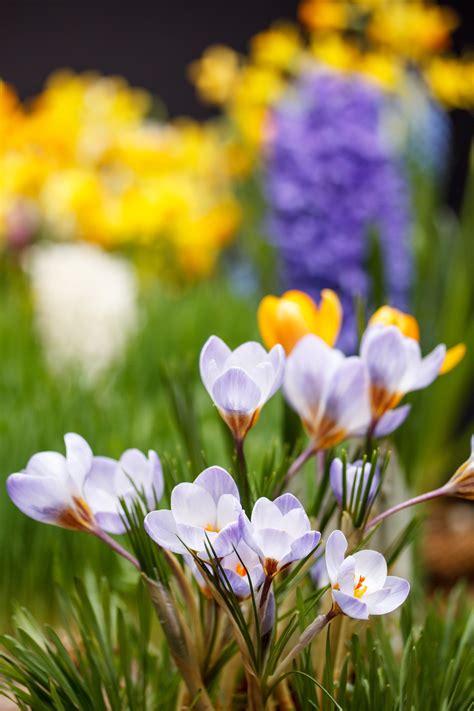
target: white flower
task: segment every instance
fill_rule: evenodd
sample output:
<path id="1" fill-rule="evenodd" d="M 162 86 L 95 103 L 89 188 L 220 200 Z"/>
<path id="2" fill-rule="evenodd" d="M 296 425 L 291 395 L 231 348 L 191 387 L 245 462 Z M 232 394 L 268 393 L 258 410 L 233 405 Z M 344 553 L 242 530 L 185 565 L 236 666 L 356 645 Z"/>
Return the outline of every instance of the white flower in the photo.
<path id="1" fill-rule="evenodd" d="M 57 371 L 72 367 L 79 369 L 87 381 L 92 381 L 122 354 L 129 337 L 137 322 L 137 284 L 132 268 L 126 261 L 111 255 L 94 246 L 80 243 L 42 246 L 32 250 L 27 268 L 31 278 L 35 304 L 37 325 L 50 363 Z"/>
<path id="2" fill-rule="evenodd" d="M 371 550 L 363 550 L 345 558 L 348 544 L 344 534 L 338 530 L 334 530 L 327 539 L 325 556 L 328 575 L 331 583 L 333 599 L 343 613 L 355 619 L 368 619 L 369 615 L 386 614 L 398 608 L 406 599 L 410 590 L 410 585 L 405 579 L 387 575 L 387 564 L 382 554 Z"/>

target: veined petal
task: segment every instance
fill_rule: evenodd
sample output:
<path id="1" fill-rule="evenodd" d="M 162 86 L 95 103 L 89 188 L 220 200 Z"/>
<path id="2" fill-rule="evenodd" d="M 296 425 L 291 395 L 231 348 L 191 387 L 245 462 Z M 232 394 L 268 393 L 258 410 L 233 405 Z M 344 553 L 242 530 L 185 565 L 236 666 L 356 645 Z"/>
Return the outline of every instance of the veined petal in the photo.
<path id="1" fill-rule="evenodd" d="M 279 527 L 282 522 L 283 517 L 281 512 L 274 503 L 265 497 L 261 497 L 256 502 L 253 508 L 251 518 L 252 525 L 255 529 Z"/>
<path id="2" fill-rule="evenodd" d="M 410 591 L 410 584 L 404 579 L 393 576 L 387 576 L 384 589 L 389 589 L 389 594 L 385 598 L 375 602 L 370 601 L 370 614 L 385 614 L 391 612 L 399 607 L 406 599 Z"/>
<path id="3" fill-rule="evenodd" d="M 309 531 L 292 541 L 291 546 L 291 553 L 290 557 L 282 560 L 280 564 L 284 565 L 291 562 L 301 560 L 307 556 L 313 551 L 315 550 L 321 538 L 321 534 L 316 531 Z"/>
<path id="4" fill-rule="evenodd" d="M 67 482 L 53 476 L 39 476 L 28 474 L 16 473 L 9 476 L 7 480 L 7 491 L 10 498 L 13 502 L 24 514 L 37 521 L 59 525 L 59 520 L 63 512 L 73 504 Z"/>
<path id="5" fill-rule="evenodd" d="M 353 356 L 345 360 L 340 366 L 334 376 L 326 404 L 326 417 L 333 422 L 338 424 L 339 428 L 350 434 L 369 426 L 371 418 L 368 372 L 364 363 L 360 358 Z"/>
<path id="6" fill-rule="evenodd" d="M 263 552 L 255 536 L 255 533 L 251 523 L 244 511 L 242 511 L 239 517 L 239 521 L 240 533 L 245 543 L 262 559 L 264 558 Z"/>
<path id="7" fill-rule="evenodd" d="M 216 523 L 217 511 L 215 502 L 210 493 L 201 487 L 191 483 L 185 482 L 175 486 L 171 494 L 171 508 L 175 520 L 177 524 L 181 524 L 201 527 L 203 529 L 207 528 L 211 530 L 216 528 Z"/>
<path id="8" fill-rule="evenodd" d="M 355 569 L 356 563 L 354 558 L 352 555 L 345 558 L 339 569 L 337 579 L 338 588 L 343 592 L 353 597 L 355 581 Z"/>
<path id="9" fill-rule="evenodd" d="M 327 571 L 332 586 L 338 582 L 338 572 L 344 560 L 344 558 L 348 545 L 347 541 L 341 530 L 334 530 L 329 536 L 326 543 L 325 556 Z"/>
<path id="10" fill-rule="evenodd" d="M 408 367 L 406 341 L 411 341 L 413 348 L 419 352 L 419 345 L 415 340 L 404 337 L 396 326 L 376 326 L 368 327 L 363 336 L 361 343 L 360 354 L 367 366 L 372 384 L 382 388 L 391 394 L 399 391 L 400 385 Z"/>
<path id="11" fill-rule="evenodd" d="M 217 529 L 220 530 L 230 523 L 232 523 L 238 520 L 242 508 L 239 500 L 230 494 L 224 494 L 219 499 L 217 507 Z"/>
<path id="12" fill-rule="evenodd" d="M 224 374 L 217 378 L 212 388 L 212 397 L 217 407 L 227 413 L 247 414 L 255 411 L 259 405 L 261 398 L 261 392 L 253 380 L 249 377 L 245 371 L 240 368 L 234 367 L 226 370 Z"/>
<path id="13" fill-rule="evenodd" d="M 390 596 L 390 591 L 388 588 L 384 588 L 371 593 L 367 593 L 363 595 L 363 601 L 367 606 L 369 614 L 378 614 L 372 611 L 377 609 L 378 605 L 382 605 L 386 599 Z"/>
<path id="14" fill-rule="evenodd" d="M 102 530 L 115 535 L 123 534 L 128 529 L 123 518 L 123 514 L 116 512 L 104 511 L 95 513 L 95 519 L 97 524 Z"/>
<path id="15" fill-rule="evenodd" d="M 442 344 L 440 344 L 428 355 L 422 359 L 412 381 L 410 390 L 416 390 L 424 388 L 431 384 L 439 375 L 446 353 L 446 347 Z"/>
<path id="16" fill-rule="evenodd" d="M 66 459 L 62 454 L 50 451 L 45 451 L 33 455 L 28 462 L 25 470 L 27 474 L 46 478 L 54 477 L 64 482 L 68 480 L 69 476 Z"/>
<path id="17" fill-rule="evenodd" d="M 247 575 L 242 576 L 233 570 L 232 569 L 224 568 L 221 574 L 226 576 L 227 581 L 230 585 L 234 593 L 238 598 L 243 599 L 247 598 L 250 594 L 250 587 L 249 580 Z"/>
<path id="18" fill-rule="evenodd" d="M 215 381 L 222 371 L 226 359 L 230 356 L 231 352 L 228 346 L 221 339 L 216 336 L 211 336 L 202 348 L 200 356 L 200 374 L 204 385 L 210 394 Z"/>
<path id="19" fill-rule="evenodd" d="M 292 538 L 298 538 L 311 530 L 311 525 L 308 517 L 305 511 L 301 508 L 299 509 L 294 509 L 286 514 L 283 518 L 281 524 L 282 529 L 286 531 Z"/>
<path id="20" fill-rule="evenodd" d="M 284 516 L 289 512 L 296 509 L 300 509 L 304 510 L 300 502 L 297 497 L 290 493 L 286 493 L 277 497 L 273 502 L 273 503 L 279 510 Z"/>
<path id="21" fill-rule="evenodd" d="M 119 462 L 120 465 L 128 479 L 139 489 L 142 487 L 146 487 L 149 485 L 150 473 L 150 467 L 149 462 L 143 452 L 135 448 L 132 448 L 125 451 L 121 456 Z"/>
<path id="22" fill-rule="evenodd" d="M 202 553 L 206 551 L 206 545 L 209 544 L 213 546 L 218 534 L 214 531 L 206 531 L 203 527 L 190 524 L 176 522 L 177 535 L 182 542 L 187 548 L 197 552 L 198 553 Z M 207 559 L 207 552 L 205 556 Z"/>
<path id="23" fill-rule="evenodd" d="M 336 458 L 331 462 L 330 469 L 330 483 L 331 487 L 339 506 L 343 505 L 342 504 L 343 492 L 343 463 L 340 458 Z M 348 490 L 347 494 L 350 499 L 350 493 Z"/>
<path id="24" fill-rule="evenodd" d="M 79 491 L 82 491 L 82 486 L 92 464 L 93 454 L 91 448 L 84 438 L 77 434 L 73 433 L 67 433 L 64 437 L 66 448 L 66 456 L 68 471 L 78 487 Z"/>
<path id="25" fill-rule="evenodd" d="M 237 367 L 242 369 L 253 379 L 253 372 L 259 365 L 268 360 L 268 354 L 261 344 L 255 341 L 250 341 L 244 343 L 239 346 L 230 354 L 225 363 L 226 369 L 230 367 Z"/>
<path id="26" fill-rule="evenodd" d="M 228 555 L 238 546 L 242 536 L 239 521 L 237 520 L 226 525 L 216 536 L 213 542 L 213 546 L 216 556 L 220 558 Z"/>
<path id="27" fill-rule="evenodd" d="M 145 532 L 158 544 L 166 549 L 176 553 L 186 554 L 188 552 L 179 539 L 176 523 L 171 510 L 159 510 L 148 513 L 145 518 L 144 523 Z"/>
<path id="28" fill-rule="evenodd" d="M 273 528 L 263 528 L 255 532 L 255 538 L 263 554 L 264 560 L 273 560 L 279 562 L 291 555 L 291 547 L 292 541 L 290 536 L 284 531 Z"/>
<path id="29" fill-rule="evenodd" d="M 371 593 L 383 588 L 387 575 L 387 564 L 383 555 L 376 551 L 370 550 L 363 550 L 353 554 L 355 562 L 355 572 L 356 580 L 360 575 L 365 578 L 364 583 L 367 587 L 367 593 Z"/>
<path id="30" fill-rule="evenodd" d="M 374 437 L 378 438 L 387 436 L 393 432 L 401 426 L 407 417 L 411 409 L 411 405 L 405 405 L 392 410 L 390 410 L 383 415 L 379 420 L 374 430 Z"/>
<path id="31" fill-rule="evenodd" d="M 277 344 L 271 350 L 268 355 L 270 361 L 273 367 L 274 372 L 273 375 L 273 382 L 267 395 L 266 400 L 270 399 L 277 391 L 281 386 L 283 381 L 286 358 L 284 350 L 281 345 Z"/>
<path id="32" fill-rule="evenodd" d="M 368 609 L 366 604 L 360 600 L 341 591 L 333 590 L 332 594 L 335 601 L 342 611 L 343 613 L 352 618 L 365 620 L 368 619 L 369 615 Z"/>
<path id="33" fill-rule="evenodd" d="M 224 469 L 218 466 L 212 466 L 207 468 L 202 472 L 198 476 L 195 480 L 194 484 L 203 488 L 211 495 L 216 505 L 223 494 L 229 494 L 239 501 L 240 499 L 238 488 L 232 476 Z"/>
<path id="34" fill-rule="evenodd" d="M 94 511 L 94 498 L 97 491 L 104 491 L 114 496 L 118 505 L 118 498 L 125 495 L 131 488 L 130 482 L 124 478 L 117 477 L 117 472 L 118 464 L 116 460 L 106 457 L 98 456 L 94 457 L 83 487 L 84 495 Z"/>
<path id="35" fill-rule="evenodd" d="M 157 453 L 153 450 L 148 450 L 148 460 L 151 477 L 151 486 L 150 497 L 147 493 L 147 500 L 150 506 L 155 497 L 158 501 L 162 498 L 164 489 L 164 480 L 161 462 Z"/>

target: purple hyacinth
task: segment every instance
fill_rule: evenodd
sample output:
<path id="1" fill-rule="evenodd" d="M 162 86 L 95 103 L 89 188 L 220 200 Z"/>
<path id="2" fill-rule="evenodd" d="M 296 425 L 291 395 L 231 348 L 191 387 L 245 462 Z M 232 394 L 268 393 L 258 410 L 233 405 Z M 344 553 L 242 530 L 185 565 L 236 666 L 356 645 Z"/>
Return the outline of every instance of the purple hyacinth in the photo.
<path id="1" fill-rule="evenodd" d="M 410 217 L 408 186 L 399 161 L 383 137 L 380 127 L 385 96 L 376 87 L 358 77 L 319 70 L 303 76 L 288 96 L 273 110 L 265 166 L 265 186 L 269 207 L 268 223 L 269 233 L 278 250 L 283 288 L 299 288 L 316 298 L 323 287 L 333 288 L 339 295 L 344 306 L 344 322 L 338 346 L 352 352 L 356 346 L 355 296 L 371 302 L 371 280 L 367 266 L 370 249 L 370 230 L 376 229 L 380 242 L 387 301 L 402 309 L 407 307 L 411 275 L 411 257 L 409 241 Z"/>

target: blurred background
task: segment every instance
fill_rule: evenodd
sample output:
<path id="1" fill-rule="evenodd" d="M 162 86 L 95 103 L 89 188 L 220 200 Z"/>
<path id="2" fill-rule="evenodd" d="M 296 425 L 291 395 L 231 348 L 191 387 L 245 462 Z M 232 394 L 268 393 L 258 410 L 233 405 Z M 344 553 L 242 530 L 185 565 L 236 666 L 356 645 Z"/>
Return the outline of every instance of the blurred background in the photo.
<path id="1" fill-rule="evenodd" d="M 416 407 L 395 441 L 404 486 L 415 493 L 441 484 L 468 455 L 469 434 L 473 429 L 473 283 L 474 193 L 472 151 L 474 92 L 474 30 L 469 3 L 432 4 L 399 0 L 323 0 L 223 3 L 113 3 L 4 2 L 0 30 L 0 354 L 0 480 L 23 467 L 34 452 L 44 449 L 62 450 L 62 433 L 76 430 L 88 439 L 96 453 L 117 456 L 127 447 L 155 448 L 172 467 L 191 479 L 202 460 L 232 465 L 218 422 L 199 383 L 197 364 L 200 347 L 212 332 L 234 345 L 258 336 L 255 312 L 262 295 L 300 288 L 317 298 L 322 287 L 335 288 L 343 301 L 346 319 L 338 346 L 350 353 L 357 349 L 358 322 L 386 301 L 417 315 L 424 353 L 439 342 L 467 344 L 467 354 L 456 370 L 412 398 Z M 126 569 L 94 541 L 34 523 L 20 514 L 3 494 L 0 500 L 1 617 L 7 619 L 16 602 L 25 603 L 47 618 L 51 616 L 51 579 L 67 585 L 94 562 L 126 588 Z M 425 550 L 425 575 L 432 584 L 450 585 L 459 575 L 474 576 L 472 505 L 459 504 L 433 509 L 420 544 Z M 282 402 L 273 400 L 248 444 L 252 465 L 257 470 L 270 441 L 277 441 Z M 177 438 L 178 402 L 200 421 L 199 436 Z M 448 536 L 456 536 L 455 556 Z"/>

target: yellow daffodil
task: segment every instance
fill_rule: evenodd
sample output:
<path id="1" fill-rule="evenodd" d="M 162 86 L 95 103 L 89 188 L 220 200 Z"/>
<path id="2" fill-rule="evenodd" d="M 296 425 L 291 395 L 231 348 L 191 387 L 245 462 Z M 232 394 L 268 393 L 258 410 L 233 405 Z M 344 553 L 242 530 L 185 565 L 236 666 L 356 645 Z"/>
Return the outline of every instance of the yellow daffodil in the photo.
<path id="1" fill-rule="evenodd" d="M 372 316 L 369 321 L 369 325 L 394 325 L 406 336 L 415 340 L 420 341 L 420 331 L 418 323 L 415 317 L 393 307 L 386 305 L 378 309 Z M 464 357 L 466 352 L 466 348 L 465 344 L 461 343 L 447 350 L 445 357 L 440 369 L 439 373 L 444 374 L 448 372 L 458 365 Z"/>
<path id="2" fill-rule="evenodd" d="M 321 301 L 319 307 L 307 293 L 295 290 L 289 291 L 278 297 L 269 295 L 263 298 L 259 306 L 257 315 L 259 328 L 264 343 L 268 349 L 280 342 L 288 355 L 302 337 L 311 333 L 317 335 L 332 347 L 335 343 L 340 330 L 342 319 L 342 308 L 337 294 L 331 290 L 326 289 L 321 292 Z"/>

